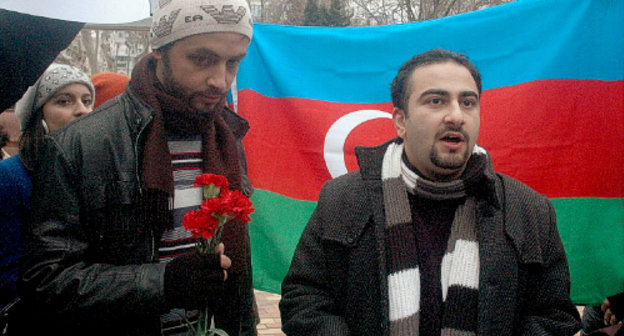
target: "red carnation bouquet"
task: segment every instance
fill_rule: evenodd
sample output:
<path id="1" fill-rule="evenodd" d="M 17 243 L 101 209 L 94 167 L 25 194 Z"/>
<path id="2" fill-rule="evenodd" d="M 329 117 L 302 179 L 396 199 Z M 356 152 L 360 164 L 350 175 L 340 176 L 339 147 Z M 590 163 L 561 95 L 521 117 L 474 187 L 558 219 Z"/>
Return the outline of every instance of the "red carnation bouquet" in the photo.
<path id="1" fill-rule="evenodd" d="M 251 201 L 239 191 L 229 189 L 229 182 L 226 177 L 221 175 L 209 174 L 202 174 L 197 176 L 194 183 L 194 187 L 202 187 L 203 191 L 202 195 L 203 200 L 199 209 L 190 211 L 186 213 L 183 219 L 183 226 L 188 230 L 192 232 L 194 237 L 198 237 L 198 249 L 199 253 L 204 254 L 214 253 L 215 248 L 219 244 L 222 231 L 225 224 L 233 220 L 238 220 L 243 223 L 247 223 L 251 220 L 249 216 L 254 210 Z"/>
<path id="2" fill-rule="evenodd" d="M 183 226 L 197 238 L 197 249 L 200 254 L 213 254 L 220 241 L 224 225 L 234 221 L 239 221 L 245 224 L 251 220 L 249 216 L 254 210 L 252 203 L 246 196 L 239 191 L 229 189 L 229 181 L 225 176 L 205 173 L 196 177 L 194 187 L 202 187 L 202 202 L 199 209 L 187 212 L 183 219 Z M 187 320 L 189 327 L 194 335 L 225 335 L 224 331 L 210 328 L 207 309 L 200 312 L 198 324 L 194 326 Z"/>

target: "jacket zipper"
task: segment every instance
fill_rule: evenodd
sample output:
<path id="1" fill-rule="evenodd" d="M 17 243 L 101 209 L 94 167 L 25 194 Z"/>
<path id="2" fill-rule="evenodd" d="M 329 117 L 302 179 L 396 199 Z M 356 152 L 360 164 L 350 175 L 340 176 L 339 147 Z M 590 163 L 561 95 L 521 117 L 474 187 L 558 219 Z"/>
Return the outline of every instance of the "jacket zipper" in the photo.
<path id="1" fill-rule="evenodd" d="M 134 144 L 135 160 L 135 173 L 138 184 L 141 185 L 141 181 L 139 169 L 140 163 L 139 164 L 139 159 L 138 146 L 139 140 L 143 132 L 152 119 L 151 115 L 148 121 L 140 128 L 135 140 Z M 142 194 L 142 190 L 139 186 L 139 192 L 141 196 Z"/>
<path id="2" fill-rule="evenodd" d="M 140 128 L 135 140 L 134 144 L 135 160 L 135 173 L 138 185 L 139 185 L 139 193 L 141 198 L 143 196 L 142 191 L 141 185 L 141 181 L 139 169 L 140 165 L 139 160 L 138 146 L 140 138 L 143 132 L 146 128 L 148 124 L 152 121 L 152 116 L 149 116 L 147 122 Z M 155 243 L 155 239 L 153 230 L 150 230 L 151 242 L 151 251 L 150 262 L 156 262 Z"/>

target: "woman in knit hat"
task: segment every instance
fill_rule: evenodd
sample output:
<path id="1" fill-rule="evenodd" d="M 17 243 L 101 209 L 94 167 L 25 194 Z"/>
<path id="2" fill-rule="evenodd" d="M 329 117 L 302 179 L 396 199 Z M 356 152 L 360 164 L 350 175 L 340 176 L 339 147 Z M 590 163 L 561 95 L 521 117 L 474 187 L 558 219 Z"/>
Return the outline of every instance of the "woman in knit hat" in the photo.
<path id="1" fill-rule="evenodd" d="M 16 282 L 17 284 L 19 259 L 22 253 L 21 239 L 22 225 L 28 216 L 32 184 L 31 174 L 38 168 L 37 160 L 41 143 L 46 134 L 64 126 L 76 118 L 92 111 L 95 94 L 95 90 L 89 77 L 79 69 L 68 65 L 52 64 L 16 104 L 15 110 L 22 132 L 19 145 L 19 154 L 0 162 L 0 223 L 0 280 L 0 310 L 4 311 L 17 301 Z M 5 321 L 0 321 L 0 330 L 3 330 Z"/>
<path id="2" fill-rule="evenodd" d="M 44 135 L 59 128 L 72 121 L 76 118 L 92 111 L 95 98 L 95 89 L 89 77 L 81 70 L 70 65 L 52 64 L 34 85 L 30 87 L 21 99 L 16 103 L 15 112 L 22 130 L 22 135 L 20 139 L 20 156 L 25 167 L 30 171 L 34 171 L 40 143 Z"/>

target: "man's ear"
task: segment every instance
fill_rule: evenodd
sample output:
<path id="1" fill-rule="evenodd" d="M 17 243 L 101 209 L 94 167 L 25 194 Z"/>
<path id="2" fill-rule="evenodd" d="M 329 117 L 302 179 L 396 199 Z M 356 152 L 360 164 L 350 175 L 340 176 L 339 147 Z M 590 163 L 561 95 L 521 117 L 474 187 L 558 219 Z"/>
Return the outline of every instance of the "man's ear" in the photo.
<path id="1" fill-rule="evenodd" d="M 393 121 L 397 134 L 400 138 L 404 139 L 405 135 L 405 127 L 406 117 L 405 113 L 406 113 L 403 109 L 396 107 L 395 106 L 392 113 L 393 117 Z"/>

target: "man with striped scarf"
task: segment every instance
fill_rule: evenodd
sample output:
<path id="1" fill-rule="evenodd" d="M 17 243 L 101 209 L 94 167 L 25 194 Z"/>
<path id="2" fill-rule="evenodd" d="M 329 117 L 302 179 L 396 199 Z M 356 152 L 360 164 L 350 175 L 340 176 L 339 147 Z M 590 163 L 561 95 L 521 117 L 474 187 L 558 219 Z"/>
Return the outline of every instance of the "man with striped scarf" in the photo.
<path id="1" fill-rule="evenodd" d="M 282 285 L 281 311 L 284 331 L 289 335 L 493 335 L 572 335 L 580 328 L 578 311 L 569 299 L 570 279 L 565 252 L 557 229 L 553 207 L 548 199 L 519 182 L 494 171 L 488 152 L 476 144 L 480 123 L 481 78 L 477 69 L 464 55 L 440 49 L 436 49 L 415 56 L 403 65 L 392 83 L 393 117 L 398 137 L 377 147 L 355 149 L 361 169 L 330 181 L 323 187 L 318 204 L 297 246 L 290 269 Z"/>

